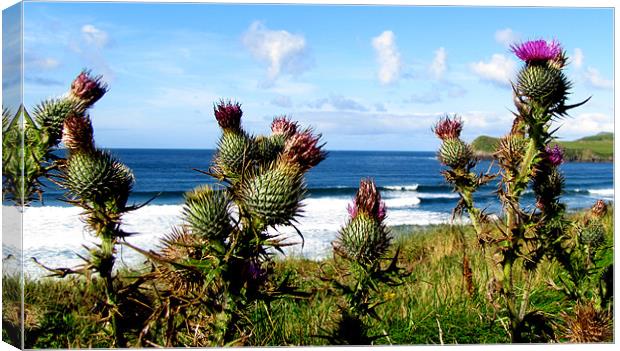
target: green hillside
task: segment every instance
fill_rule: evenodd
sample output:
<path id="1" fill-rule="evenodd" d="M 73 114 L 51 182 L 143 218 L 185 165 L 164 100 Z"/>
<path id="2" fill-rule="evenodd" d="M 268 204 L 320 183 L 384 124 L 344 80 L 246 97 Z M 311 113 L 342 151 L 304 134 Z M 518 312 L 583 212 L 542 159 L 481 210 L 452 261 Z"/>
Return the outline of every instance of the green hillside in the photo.
<path id="1" fill-rule="evenodd" d="M 558 143 L 565 151 L 566 160 L 571 161 L 613 161 L 613 133 L 607 132 L 601 132 L 601 133 L 572 141 L 559 141 Z M 472 142 L 472 146 L 476 152 L 481 157 L 489 157 L 495 150 L 499 138 L 487 136 L 479 136 Z"/>

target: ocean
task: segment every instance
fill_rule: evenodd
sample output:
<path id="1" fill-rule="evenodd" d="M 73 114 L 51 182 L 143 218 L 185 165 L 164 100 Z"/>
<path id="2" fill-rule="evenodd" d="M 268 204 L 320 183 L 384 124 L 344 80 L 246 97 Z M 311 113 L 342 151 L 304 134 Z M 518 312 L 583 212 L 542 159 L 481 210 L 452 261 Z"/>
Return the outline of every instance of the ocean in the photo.
<path id="1" fill-rule="evenodd" d="M 283 235 L 289 237 L 290 242 L 301 243 L 287 249 L 286 254 L 318 259 L 331 255 L 331 243 L 347 218 L 347 205 L 355 193 L 361 177 L 372 177 L 376 182 L 388 207 L 387 220 L 388 225 L 423 225 L 449 222 L 451 211 L 458 199 L 458 194 L 453 193 L 440 174 L 442 167 L 432 152 L 331 151 L 326 159 L 307 174 L 308 197 L 304 202 L 304 212 L 297 226 L 304 236 L 303 248 L 300 239 L 293 228 L 276 228 Z M 200 150 L 112 149 L 112 153 L 133 170 L 137 181 L 129 203 L 141 204 L 159 193 L 155 199 L 146 206 L 124 216 L 125 230 L 134 233 L 127 241 L 145 249 L 156 249 L 162 236 L 179 224 L 184 192 L 204 183 L 213 183 L 213 179 L 193 169 L 207 170 L 214 154 L 214 150 Z M 29 275 L 39 276 L 45 273 L 28 258 L 35 257 L 44 264 L 56 267 L 69 267 L 82 263 L 75 253 L 84 253 L 83 244 L 91 246 L 97 241 L 85 230 L 80 218 L 81 210 L 62 201 L 63 191 L 47 181 L 43 203 L 36 203 L 24 211 L 24 245 L 25 270 Z M 598 199 L 613 200 L 613 163 L 565 163 L 561 167 L 566 179 L 563 200 L 571 211 L 589 207 Z M 493 194 L 497 183 L 493 183 L 480 190 L 475 199 L 478 206 L 485 207 L 491 212 L 499 210 L 499 204 Z M 138 264 L 145 259 L 125 246 L 120 250 L 117 266 Z M 524 205 L 529 206 L 533 203 L 533 194 L 529 192 L 524 195 Z M 477 168 L 481 172 L 489 169 L 490 161 L 481 161 Z"/>

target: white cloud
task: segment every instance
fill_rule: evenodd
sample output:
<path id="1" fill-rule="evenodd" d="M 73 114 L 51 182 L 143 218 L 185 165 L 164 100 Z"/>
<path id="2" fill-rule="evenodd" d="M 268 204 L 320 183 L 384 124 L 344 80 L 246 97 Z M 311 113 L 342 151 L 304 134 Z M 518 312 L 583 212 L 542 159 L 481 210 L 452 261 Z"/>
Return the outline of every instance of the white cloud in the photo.
<path id="1" fill-rule="evenodd" d="M 99 48 L 105 47 L 109 41 L 108 33 L 90 24 L 86 24 L 81 29 L 82 35 L 86 43 L 93 45 Z"/>
<path id="2" fill-rule="evenodd" d="M 520 38 L 519 34 L 514 32 L 511 28 L 504 28 L 506 29 L 499 30 L 495 32 L 495 40 L 499 43 L 507 47 L 518 42 Z"/>
<path id="3" fill-rule="evenodd" d="M 580 48 L 576 48 L 575 47 L 574 52 L 572 59 L 572 62 L 573 64 L 576 69 L 580 69 L 582 67 L 584 60 L 584 56 L 583 52 Z"/>
<path id="4" fill-rule="evenodd" d="M 592 67 L 588 67 L 583 74 L 588 84 L 595 88 L 604 89 L 613 89 L 613 81 L 605 78 L 601 74 L 598 70 Z"/>
<path id="5" fill-rule="evenodd" d="M 614 128 L 613 118 L 609 115 L 602 113 L 583 113 L 565 120 L 560 120 L 554 123 L 554 127 L 560 127 L 556 134 L 564 139 L 569 140 L 575 138 L 587 136 L 605 131 L 613 132 Z"/>
<path id="6" fill-rule="evenodd" d="M 435 53 L 434 59 L 429 68 L 431 73 L 435 79 L 441 79 L 447 67 L 446 61 L 447 57 L 446 51 L 444 47 L 440 47 Z"/>
<path id="7" fill-rule="evenodd" d="M 293 34 L 284 30 L 273 30 L 269 29 L 259 21 L 254 21 L 243 36 L 242 41 L 244 45 L 252 54 L 256 58 L 269 64 L 267 73 L 270 80 L 275 80 L 280 74 L 284 73 L 295 74 L 300 73 L 308 68 L 307 51 L 307 45 L 304 36 Z"/>
<path id="8" fill-rule="evenodd" d="M 391 31 L 385 31 L 378 36 L 372 39 L 372 45 L 376 53 L 379 66 L 378 79 L 383 84 L 389 84 L 399 79 L 402 66 L 400 54 L 395 42 L 395 34 Z"/>
<path id="9" fill-rule="evenodd" d="M 506 86 L 510 84 L 510 80 L 513 76 L 516 70 L 517 64 L 516 62 L 502 54 L 493 54 L 491 60 L 486 62 L 482 61 L 477 62 L 470 65 L 471 70 L 482 79 L 498 84 Z"/>

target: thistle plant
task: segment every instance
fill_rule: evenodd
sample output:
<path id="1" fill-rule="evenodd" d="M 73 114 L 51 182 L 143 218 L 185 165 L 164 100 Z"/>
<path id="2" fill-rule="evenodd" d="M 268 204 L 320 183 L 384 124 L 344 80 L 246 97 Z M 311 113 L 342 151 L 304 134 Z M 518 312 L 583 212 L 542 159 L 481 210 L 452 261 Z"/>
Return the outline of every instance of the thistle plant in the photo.
<path id="1" fill-rule="evenodd" d="M 34 107 L 32 116 L 22 106 L 14 117 L 5 116 L 9 111 L 3 111 L 3 147 L 5 151 L 3 155 L 3 197 L 12 201 L 19 205 L 27 206 L 37 198 L 42 199 L 43 187 L 41 180 L 54 172 L 63 161 L 54 152 L 58 147 L 61 140 L 64 121 L 71 114 L 82 114 L 104 95 L 107 90 L 107 85 L 101 81 L 101 77 L 91 75 L 90 71 L 84 70 L 77 77 L 72 84 L 69 92 L 62 97 L 49 99 L 42 102 Z"/>
<path id="2" fill-rule="evenodd" d="M 121 229 L 122 215 L 138 207 L 126 205 L 135 179 L 131 170 L 115 158 L 110 153 L 95 146 L 91 121 L 87 113 L 88 109 L 106 93 L 108 87 L 101 80 L 101 76 L 92 76 L 89 71 L 82 71 L 73 82 L 69 93 L 62 98 L 47 100 L 34 109 L 34 123 L 25 112 L 25 140 L 34 141 L 24 149 L 31 149 L 36 177 L 29 178 L 36 188 L 39 177 L 45 176 L 66 190 L 66 201 L 83 209 L 83 219 L 89 230 L 100 242 L 94 247 L 88 248 L 88 257 L 82 257 L 86 263 L 76 268 L 51 268 L 39 263 L 42 267 L 51 271 L 53 276 L 63 277 L 72 274 L 84 275 L 90 278 L 94 272 L 105 282 L 105 315 L 103 319 L 104 327 L 113 337 L 113 346 L 125 347 L 125 337 L 119 323 L 121 316 L 119 310 L 119 287 L 113 274 L 117 244 L 130 234 Z M 52 152 L 62 141 L 67 151 L 67 159 L 54 156 Z M 27 135 L 30 130 L 33 136 Z"/>
<path id="3" fill-rule="evenodd" d="M 551 129 L 551 121 L 567 116 L 569 110 L 583 104 L 588 100 L 574 105 L 566 105 L 571 85 L 563 71 L 568 60 L 559 43 L 555 41 L 536 40 L 514 45 L 510 48 L 524 63 L 513 84 L 514 102 L 517 110 L 512 128 L 509 134 L 500 139 L 494 158 L 499 167 L 499 174 L 476 174 L 473 170 L 477 162 L 469 145 L 458 138 L 463 125 L 458 118 L 446 118 L 439 121 L 435 128 L 435 132 L 442 142 L 438 155 L 439 162 L 448 167 L 442 174 L 460 195 L 460 200 L 455 209 L 455 214 L 466 211 L 482 245 L 493 247 L 491 265 L 510 320 L 510 330 L 512 342 L 544 341 L 554 337 L 548 322 L 539 311 L 530 308 L 531 280 L 539 265 L 545 258 L 558 261 L 564 266 L 568 265 L 564 242 L 568 237 L 568 224 L 565 218 L 565 205 L 560 201 L 564 180 L 559 167 L 563 160 L 563 153 L 558 147 L 550 148 L 555 131 Z M 497 193 L 504 211 L 496 223 L 491 223 L 488 215 L 474 204 L 473 195 L 480 186 L 487 183 L 496 176 L 500 177 Z M 537 202 L 529 206 L 525 205 L 522 196 L 531 184 Z M 499 228 L 499 235 L 493 235 L 492 226 Z"/>
<path id="4" fill-rule="evenodd" d="M 241 120 L 243 114 L 240 104 L 222 100 L 214 106 L 214 114 L 222 132 L 210 171 L 205 172 L 217 181 L 217 185 L 203 185 L 186 194 L 183 212 L 183 224 L 164 239 L 158 252 L 145 252 L 155 264 L 155 270 L 148 275 L 162 283 L 157 289 L 164 298 L 145 327 L 142 336 L 147 336 L 148 330 L 155 328 L 164 328 L 167 346 L 187 343 L 178 331 L 186 326 L 195 337 L 191 345 L 225 345 L 242 342 L 248 335 L 249 308 L 262 303 L 268 310 L 270 301 L 278 297 L 297 294 L 294 287 L 289 286 L 287 277 L 273 276 L 273 253 L 290 244 L 275 231 L 282 226 L 293 226 L 302 212 L 302 201 L 306 195 L 304 174 L 327 157 L 319 138 L 311 129 L 300 130 L 298 124 L 284 117 L 274 119 L 270 136 L 252 136 L 243 130 Z M 175 319 L 173 315 L 184 315 L 183 320 Z"/>
<path id="5" fill-rule="evenodd" d="M 365 320 L 369 317 L 380 319 L 375 310 L 377 306 L 386 301 L 377 294 L 382 285 L 395 286 L 402 283 L 403 272 L 397 265 L 399 249 L 391 259 L 388 254 L 392 239 L 388 229 L 384 223 L 387 214 L 386 207 L 373 181 L 369 179 L 362 179 L 357 194 L 348 208 L 349 218 L 347 224 L 341 228 L 337 239 L 333 244 L 335 256 L 342 259 L 344 276 L 342 281 L 334 280 L 333 283 L 343 292 L 346 302 L 346 306 L 340 306 L 341 314 L 337 327 L 329 338 L 333 343 L 351 345 L 369 345 L 374 340 L 385 335 L 369 336 L 369 326 Z M 386 268 L 382 263 L 386 261 L 390 261 Z"/>

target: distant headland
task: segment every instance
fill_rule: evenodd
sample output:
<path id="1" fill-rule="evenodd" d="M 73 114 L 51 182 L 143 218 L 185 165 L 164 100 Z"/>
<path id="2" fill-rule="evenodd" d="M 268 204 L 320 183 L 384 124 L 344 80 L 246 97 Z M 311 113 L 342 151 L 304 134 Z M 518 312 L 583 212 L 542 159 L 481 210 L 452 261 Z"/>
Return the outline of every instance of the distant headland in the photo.
<path id="1" fill-rule="evenodd" d="M 610 132 L 602 132 L 595 135 L 585 137 L 572 141 L 558 141 L 557 144 L 565 150 L 565 160 L 573 162 L 613 162 L 614 134 Z M 485 159 L 491 158 L 492 154 L 495 150 L 499 139 L 497 138 L 483 135 L 478 137 L 472 142 L 472 146 L 478 157 Z"/>

